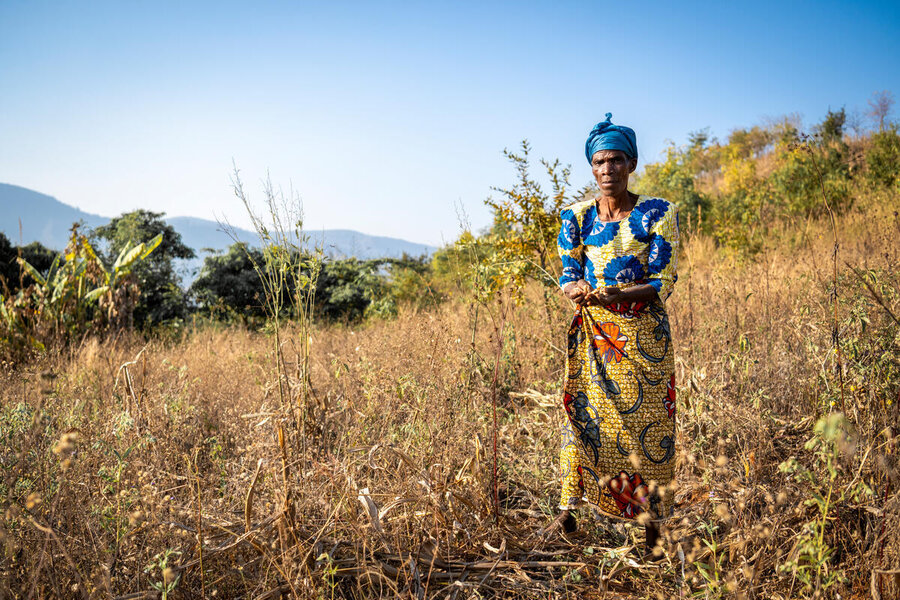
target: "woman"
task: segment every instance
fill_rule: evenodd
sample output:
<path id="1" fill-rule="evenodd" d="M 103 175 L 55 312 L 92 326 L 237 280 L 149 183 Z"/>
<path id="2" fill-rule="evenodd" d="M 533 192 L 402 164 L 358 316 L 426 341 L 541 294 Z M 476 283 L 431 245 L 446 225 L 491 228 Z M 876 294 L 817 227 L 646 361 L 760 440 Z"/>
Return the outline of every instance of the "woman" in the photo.
<path id="1" fill-rule="evenodd" d="M 673 480 L 675 457 L 675 396 L 673 351 L 665 303 L 676 280 L 676 253 L 678 241 L 678 221 L 675 206 L 662 199 L 634 194 L 628 191 L 629 176 L 636 168 L 638 155 L 634 130 L 612 124 L 610 112 L 605 120 L 592 129 L 584 149 L 600 191 L 599 197 L 573 204 L 562 211 L 558 248 L 563 263 L 562 290 L 578 307 L 568 332 L 568 354 L 563 403 L 567 415 L 560 458 L 562 475 L 561 514 L 556 522 L 568 532 L 576 529 L 571 510 L 588 504 L 609 517 L 639 520 L 647 525 L 647 546 L 654 549 L 659 533 L 655 522 L 671 514 L 673 492 L 665 488 Z"/>

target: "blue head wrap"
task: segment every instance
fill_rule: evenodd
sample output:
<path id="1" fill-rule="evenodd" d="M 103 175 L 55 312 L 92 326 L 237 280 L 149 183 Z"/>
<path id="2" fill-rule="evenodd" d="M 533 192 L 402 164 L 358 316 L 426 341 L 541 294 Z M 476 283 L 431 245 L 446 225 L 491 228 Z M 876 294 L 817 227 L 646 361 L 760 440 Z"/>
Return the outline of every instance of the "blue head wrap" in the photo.
<path id="1" fill-rule="evenodd" d="M 591 163 L 593 155 L 600 150 L 621 150 L 630 158 L 638 158 L 635 131 L 628 127 L 611 124 L 612 113 L 606 113 L 606 120 L 597 124 L 590 133 L 585 144 L 585 152 L 587 160 Z"/>

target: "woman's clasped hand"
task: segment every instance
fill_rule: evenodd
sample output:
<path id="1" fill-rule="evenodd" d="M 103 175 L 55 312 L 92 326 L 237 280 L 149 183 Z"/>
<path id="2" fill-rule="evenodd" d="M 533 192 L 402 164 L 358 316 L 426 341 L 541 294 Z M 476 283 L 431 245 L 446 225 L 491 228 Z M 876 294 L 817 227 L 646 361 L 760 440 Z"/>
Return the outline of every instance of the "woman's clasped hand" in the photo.
<path id="1" fill-rule="evenodd" d="M 582 280 L 576 282 L 572 282 L 565 287 L 563 291 L 566 296 L 576 304 L 580 306 L 607 306 L 621 301 L 622 290 L 614 286 L 602 287 L 595 289 L 586 281 Z"/>

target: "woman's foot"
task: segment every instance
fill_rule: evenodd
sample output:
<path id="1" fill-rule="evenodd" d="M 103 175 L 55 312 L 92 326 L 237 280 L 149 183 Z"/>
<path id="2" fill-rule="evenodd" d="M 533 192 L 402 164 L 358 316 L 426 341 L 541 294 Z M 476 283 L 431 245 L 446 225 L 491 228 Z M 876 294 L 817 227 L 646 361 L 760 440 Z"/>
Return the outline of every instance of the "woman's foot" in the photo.
<path id="1" fill-rule="evenodd" d="M 656 561 L 661 560 L 663 556 L 662 547 L 658 545 L 660 538 L 660 531 L 657 525 L 650 521 L 645 527 L 645 547 L 646 553 L 644 556 L 644 560 L 649 561 Z"/>
<path id="2" fill-rule="evenodd" d="M 575 518 L 570 511 L 562 511 L 566 514 L 562 521 L 562 528 L 565 533 L 574 533 L 577 529 L 577 523 Z"/>
<path id="3" fill-rule="evenodd" d="M 568 534 L 577 531 L 577 523 L 575 518 L 569 510 L 563 510 L 553 522 L 541 532 L 545 535 L 551 534 L 557 531 Z"/>
<path id="4" fill-rule="evenodd" d="M 656 546 L 660 536 L 660 531 L 656 524 L 649 522 L 645 527 L 645 537 L 647 550 L 652 552 Z"/>

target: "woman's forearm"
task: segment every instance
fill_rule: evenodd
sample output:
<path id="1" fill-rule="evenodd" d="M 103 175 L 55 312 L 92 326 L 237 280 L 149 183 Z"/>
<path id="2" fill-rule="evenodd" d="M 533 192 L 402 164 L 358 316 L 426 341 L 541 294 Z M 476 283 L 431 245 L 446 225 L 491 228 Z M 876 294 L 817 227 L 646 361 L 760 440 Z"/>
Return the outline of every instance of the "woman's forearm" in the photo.
<path id="1" fill-rule="evenodd" d="M 625 289 L 621 289 L 617 292 L 611 295 L 612 302 L 651 302 L 657 299 L 658 295 L 655 288 L 648 284 L 640 284 Z"/>

